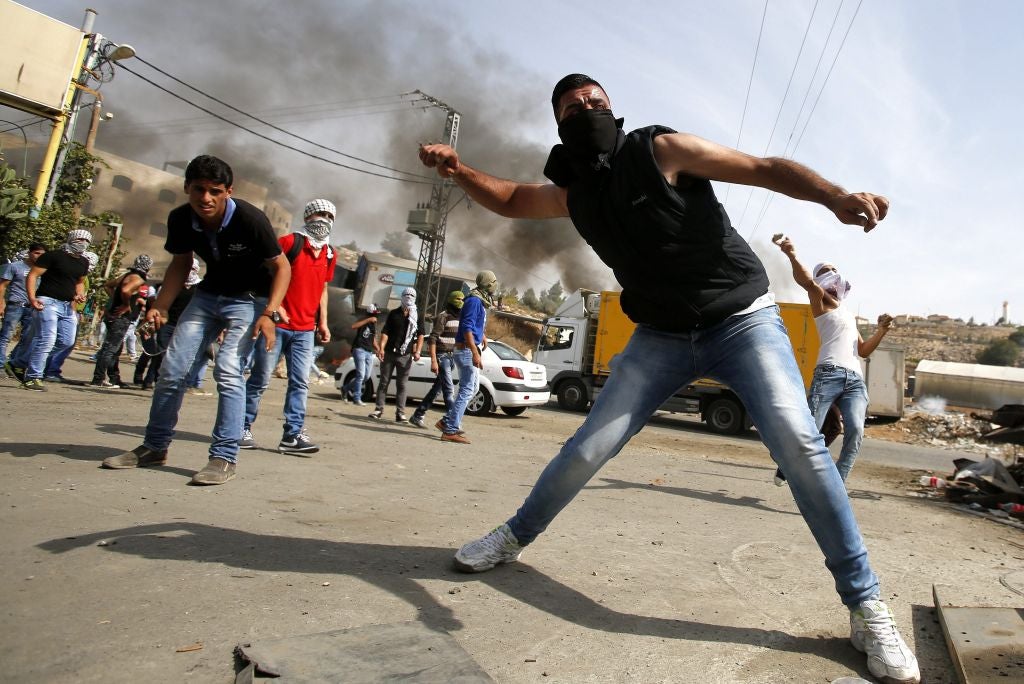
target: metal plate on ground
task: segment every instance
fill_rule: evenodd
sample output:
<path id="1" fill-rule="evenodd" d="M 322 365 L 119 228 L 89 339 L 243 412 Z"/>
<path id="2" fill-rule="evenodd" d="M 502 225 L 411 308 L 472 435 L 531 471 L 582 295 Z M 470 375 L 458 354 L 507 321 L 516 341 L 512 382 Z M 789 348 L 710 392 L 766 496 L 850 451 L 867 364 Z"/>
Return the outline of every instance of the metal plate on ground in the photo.
<path id="1" fill-rule="evenodd" d="M 236 678 L 236 684 L 263 680 L 255 675 L 262 674 L 277 678 L 274 682 L 311 684 L 343 681 L 350 684 L 392 681 L 419 684 L 494 684 L 492 680 L 449 634 L 432 630 L 417 622 L 408 622 L 339 630 L 315 634 L 242 644 L 236 647 L 236 654 L 249 664 Z"/>
<path id="2" fill-rule="evenodd" d="M 951 605 L 946 597 L 950 595 L 950 589 L 941 590 L 933 585 L 933 593 L 935 604 L 954 666 L 960 681 L 964 684 L 986 684 L 991 682 L 1024 681 L 1024 609 L 991 607 L 959 607 Z"/>

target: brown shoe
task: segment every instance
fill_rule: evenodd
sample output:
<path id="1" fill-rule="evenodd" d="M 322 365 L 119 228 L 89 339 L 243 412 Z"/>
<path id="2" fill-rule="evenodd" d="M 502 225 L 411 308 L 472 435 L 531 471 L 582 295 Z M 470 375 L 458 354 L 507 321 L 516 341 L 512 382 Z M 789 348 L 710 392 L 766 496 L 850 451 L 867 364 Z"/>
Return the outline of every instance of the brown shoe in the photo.
<path id="1" fill-rule="evenodd" d="M 435 424 L 435 428 L 442 432 L 444 435 L 445 431 L 445 427 L 443 422 L 443 418 L 438 420 Z M 456 430 L 456 434 L 460 435 L 464 435 L 466 431 L 460 430 Z"/>
<path id="2" fill-rule="evenodd" d="M 141 445 L 135 449 L 103 460 L 102 467 L 110 469 L 124 469 L 140 467 L 157 466 L 165 464 L 167 459 L 167 450 L 154 450 Z"/>
<path id="3" fill-rule="evenodd" d="M 463 444 L 469 444 L 472 442 L 467 438 L 459 433 L 452 433 L 450 434 L 446 433 L 441 436 L 441 441 L 453 442 Z"/>
<path id="4" fill-rule="evenodd" d="M 223 484 L 234 478 L 235 474 L 236 465 L 220 458 L 211 458 L 203 469 L 194 474 L 190 484 L 199 485 L 218 485 Z"/>

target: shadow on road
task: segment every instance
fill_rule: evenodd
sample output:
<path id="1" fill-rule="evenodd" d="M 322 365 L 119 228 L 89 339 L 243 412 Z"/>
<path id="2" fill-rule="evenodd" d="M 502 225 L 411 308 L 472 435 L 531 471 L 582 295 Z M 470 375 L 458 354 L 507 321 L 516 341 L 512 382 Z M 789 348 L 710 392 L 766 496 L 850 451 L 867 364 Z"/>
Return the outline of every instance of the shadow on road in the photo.
<path id="1" fill-rule="evenodd" d="M 337 574 L 355 577 L 417 607 L 422 623 L 433 630 L 456 631 L 464 626 L 450 608 L 439 603 L 419 581 L 442 580 L 454 583 L 481 582 L 517 601 L 588 629 L 614 633 L 640 634 L 670 639 L 736 643 L 825 657 L 858 672 L 865 670 L 863 656 L 854 651 L 845 638 L 795 636 L 780 631 L 647 616 L 616 611 L 522 563 L 504 566 L 483 575 L 464 575 L 451 569 L 452 548 L 398 546 L 257 534 L 195 523 L 173 522 L 113 529 L 75 537 L 56 539 L 39 544 L 39 548 L 58 555 L 104 542 L 103 551 L 132 555 L 148 559 L 217 563 L 253 571 Z"/>
<path id="2" fill-rule="evenodd" d="M 763 499 L 746 496 L 734 497 L 720 490 L 713 491 L 631 482 L 607 478 L 599 478 L 606 485 L 588 485 L 583 489 L 592 490 L 613 489 L 617 490 L 638 489 L 676 495 L 716 504 L 721 504 L 746 507 L 769 512 L 800 516 L 799 512 L 776 509 L 763 504 Z"/>

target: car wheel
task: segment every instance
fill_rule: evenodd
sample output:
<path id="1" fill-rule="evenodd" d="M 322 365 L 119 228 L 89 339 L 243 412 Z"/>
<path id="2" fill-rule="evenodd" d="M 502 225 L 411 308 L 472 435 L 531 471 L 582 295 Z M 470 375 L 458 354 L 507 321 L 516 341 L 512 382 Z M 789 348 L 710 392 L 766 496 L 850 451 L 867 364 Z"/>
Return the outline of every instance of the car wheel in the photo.
<path id="1" fill-rule="evenodd" d="M 725 398 L 719 398 L 709 403 L 703 414 L 704 420 L 712 431 L 719 434 L 733 435 L 742 432 L 744 425 L 744 410 L 741 404 L 733 399 Z"/>
<path id="2" fill-rule="evenodd" d="M 512 416 L 518 416 L 525 412 L 527 407 L 519 406 L 502 406 L 501 411 L 507 415 Z"/>
<path id="3" fill-rule="evenodd" d="M 481 416 L 489 414 L 494 408 L 492 399 L 485 388 L 481 387 L 468 403 L 466 410 L 467 414 L 475 416 Z"/>
<path id="4" fill-rule="evenodd" d="M 362 396 L 362 400 L 366 403 L 374 401 L 374 396 L 372 380 L 368 378 L 364 380 Z M 350 371 L 345 377 L 341 387 L 343 388 L 355 378 L 355 371 Z M 342 388 L 340 391 L 340 396 L 344 401 L 345 397 L 345 393 Z"/>
<path id="5" fill-rule="evenodd" d="M 589 403 L 589 394 L 585 384 L 579 379 L 571 378 L 563 381 L 558 385 L 557 392 L 557 400 L 560 407 L 564 409 L 579 411 L 586 410 Z"/>

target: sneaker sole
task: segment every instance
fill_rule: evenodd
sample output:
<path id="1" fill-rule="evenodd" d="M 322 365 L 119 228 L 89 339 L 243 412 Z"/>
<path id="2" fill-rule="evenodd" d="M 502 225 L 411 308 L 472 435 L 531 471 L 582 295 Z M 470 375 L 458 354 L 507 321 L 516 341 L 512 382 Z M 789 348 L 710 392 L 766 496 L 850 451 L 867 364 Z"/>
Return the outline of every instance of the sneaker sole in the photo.
<path id="1" fill-rule="evenodd" d="M 482 573 L 494 569 L 497 565 L 518 562 L 522 554 L 520 553 L 513 559 L 507 560 L 492 564 L 480 567 L 474 566 L 461 560 L 457 553 L 453 558 L 453 567 L 457 570 L 464 573 Z"/>
<path id="2" fill-rule="evenodd" d="M 255 444 L 239 444 L 239 449 L 242 449 L 253 450 L 257 448 Z"/>
<path id="3" fill-rule="evenodd" d="M 130 465 L 114 465 L 103 462 L 101 465 L 102 468 L 111 469 L 130 469 L 146 467 L 152 467 L 165 465 L 167 461 L 165 458 L 164 460 L 157 462 L 150 462 L 142 464 Z"/>
<path id="4" fill-rule="evenodd" d="M 321 449 L 318 447 L 309 447 L 305 448 L 291 447 L 283 447 L 279 446 L 277 450 L 281 453 L 298 453 L 302 454 L 315 453 Z"/>
<path id="5" fill-rule="evenodd" d="M 190 484 L 197 486 L 215 486 L 224 484 L 230 480 L 234 479 L 235 475 L 234 472 L 226 477 L 222 480 L 214 482 L 215 481 L 203 481 L 194 479 L 190 480 Z"/>
<path id="6" fill-rule="evenodd" d="M 905 678 L 898 678 L 875 672 L 871 668 L 871 661 L 869 658 L 868 663 L 868 669 L 874 677 L 884 684 L 920 684 L 920 676 Z M 862 638 L 858 639 L 852 634 L 850 640 L 852 646 L 860 653 L 867 654 L 867 650 Z"/>

